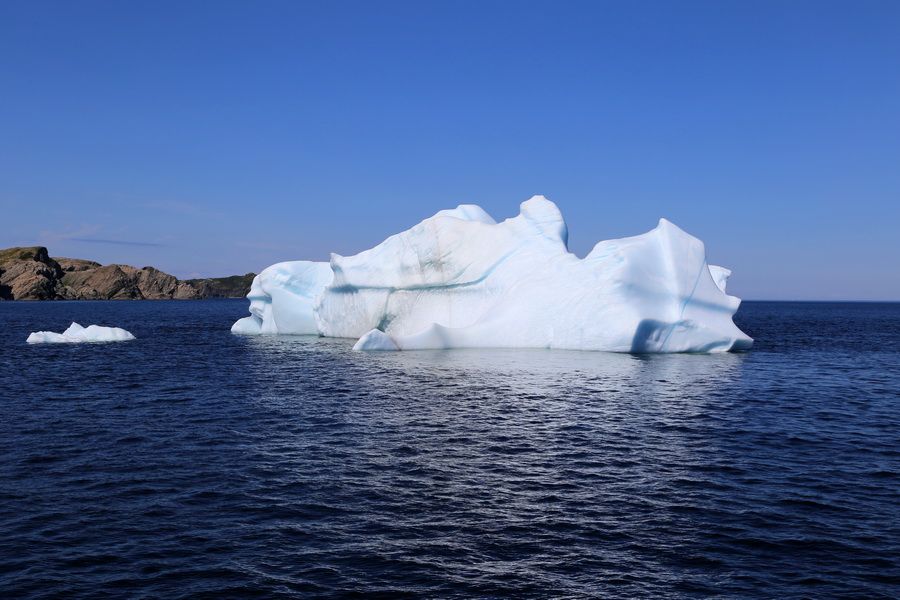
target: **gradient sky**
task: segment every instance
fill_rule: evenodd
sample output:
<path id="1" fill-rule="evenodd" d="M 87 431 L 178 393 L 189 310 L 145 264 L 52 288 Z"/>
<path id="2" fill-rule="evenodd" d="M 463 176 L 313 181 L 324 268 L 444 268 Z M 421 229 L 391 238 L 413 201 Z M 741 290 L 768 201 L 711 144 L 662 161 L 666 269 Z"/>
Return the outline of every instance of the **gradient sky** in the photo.
<path id="1" fill-rule="evenodd" d="M 438 211 L 462 203 L 479 203 L 497 219 L 516 215 L 520 201 L 542 193 L 558 203 L 569 224 L 571 250 L 583 256 L 597 240 L 642 233 L 666 217 L 706 242 L 710 261 L 735 270 L 728 290 L 747 299 L 900 299 L 900 2 L 512 2 L 121 2 L 3 0 L 0 14 L 0 247 L 42 244 L 54 255 L 158 267 L 181 277 L 256 272 L 273 262 L 358 252 Z"/>

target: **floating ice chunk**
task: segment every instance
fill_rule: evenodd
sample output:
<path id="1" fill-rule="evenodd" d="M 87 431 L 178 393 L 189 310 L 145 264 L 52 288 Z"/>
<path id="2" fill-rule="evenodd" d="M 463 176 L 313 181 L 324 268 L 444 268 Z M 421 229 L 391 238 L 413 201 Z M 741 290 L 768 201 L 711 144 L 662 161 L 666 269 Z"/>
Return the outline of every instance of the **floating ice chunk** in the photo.
<path id="1" fill-rule="evenodd" d="M 707 264 L 704 244 L 663 218 L 648 234 L 601 242 L 582 260 L 567 250 L 567 226 L 557 206 L 540 195 L 522 203 L 519 215 L 498 223 L 476 205 L 465 205 L 443 211 L 355 256 L 332 255 L 330 263 L 279 263 L 262 272 L 250 291 L 251 316 L 236 322 L 232 331 L 259 333 L 314 333 L 330 337 L 359 338 L 355 350 L 419 349 L 469 347 L 526 347 L 643 352 L 710 352 L 748 349 L 753 342 L 731 320 L 741 301 L 724 293 L 729 270 Z"/>
<path id="2" fill-rule="evenodd" d="M 383 332 L 377 329 L 373 329 L 360 338 L 353 347 L 353 350 L 366 350 L 370 351 L 377 350 L 383 350 L 394 351 L 400 349 L 390 336 Z"/>
<path id="3" fill-rule="evenodd" d="M 91 325 L 85 328 L 74 322 L 62 333 L 43 331 L 31 333 L 27 339 L 27 343 L 67 343 L 90 342 L 103 342 L 126 341 L 135 339 L 134 335 L 122 328 Z"/>

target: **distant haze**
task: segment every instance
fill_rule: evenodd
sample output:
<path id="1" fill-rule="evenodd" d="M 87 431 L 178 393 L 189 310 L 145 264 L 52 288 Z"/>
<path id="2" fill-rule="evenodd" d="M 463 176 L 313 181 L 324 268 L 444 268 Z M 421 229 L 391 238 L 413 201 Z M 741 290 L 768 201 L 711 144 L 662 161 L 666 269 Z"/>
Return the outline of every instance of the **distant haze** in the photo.
<path id="1" fill-rule="evenodd" d="M 274 262 L 358 252 L 438 211 L 462 203 L 478 203 L 498 220 L 518 213 L 519 202 L 542 193 L 558 204 L 569 224 L 571 250 L 582 256 L 599 240 L 643 233 L 664 216 L 706 242 L 710 261 L 735 271 L 728 290 L 746 299 L 900 300 L 900 2 L 318 2 L 84 2 L 2 2 L 0 15 L 0 247 L 43 244 L 54 255 L 156 267 L 183 278 L 256 272 Z"/>

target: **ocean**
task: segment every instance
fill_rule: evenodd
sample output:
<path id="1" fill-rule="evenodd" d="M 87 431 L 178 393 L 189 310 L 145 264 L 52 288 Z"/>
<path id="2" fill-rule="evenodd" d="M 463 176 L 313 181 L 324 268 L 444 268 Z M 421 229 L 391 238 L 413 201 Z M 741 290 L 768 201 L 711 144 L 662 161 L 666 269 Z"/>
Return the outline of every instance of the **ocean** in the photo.
<path id="1" fill-rule="evenodd" d="M 757 341 L 749 353 L 716 355 L 638 355 L 537 350 L 478 350 L 353 353 L 352 341 L 304 337 L 250 337 L 231 335 L 229 325 L 248 310 L 245 300 L 0 303 L 0 598 L 290 598 L 294 597 L 737 598 L 895 598 L 900 596 L 900 304 L 744 302 L 735 322 Z M 70 322 L 122 326 L 138 336 L 136 341 L 106 344 L 26 345 L 29 331 L 66 329 Z"/>

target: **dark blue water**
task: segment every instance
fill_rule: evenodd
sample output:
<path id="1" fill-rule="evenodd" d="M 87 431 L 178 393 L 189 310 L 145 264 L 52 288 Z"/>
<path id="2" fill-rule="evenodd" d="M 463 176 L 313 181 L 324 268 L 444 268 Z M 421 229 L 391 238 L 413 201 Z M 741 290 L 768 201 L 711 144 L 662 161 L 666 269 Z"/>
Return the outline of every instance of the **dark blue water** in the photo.
<path id="1" fill-rule="evenodd" d="M 900 304 L 745 303 L 736 320 L 758 343 L 749 354 L 645 356 L 549 351 L 482 351 L 353 354 L 350 341 L 232 336 L 228 326 L 247 311 L 245 301 L 1 303 L 0 319 L 0 597 L 13 598 L 404 596 L 512 597 L 897 597 L 900 593 Z M 126 343 L 28 346 L 23 342 L 30 330 L 62 330 L 73 320 L 125 327 L 139 338 Z"/>

